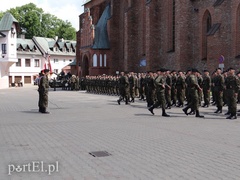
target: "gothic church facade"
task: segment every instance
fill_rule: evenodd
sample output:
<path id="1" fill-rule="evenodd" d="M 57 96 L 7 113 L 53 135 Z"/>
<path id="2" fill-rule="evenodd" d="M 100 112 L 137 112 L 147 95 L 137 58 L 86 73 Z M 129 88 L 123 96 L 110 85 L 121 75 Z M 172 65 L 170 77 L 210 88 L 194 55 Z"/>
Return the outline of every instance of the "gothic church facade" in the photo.
<path id="1" fill-rule="evenodd" d="M 150 70 L 155 70 L 161 67 L 184 71 L 190 68 L 194 67 L 200 70 L 207 69 L 211 71 L 219 67 L 226 69 L 230 66 L 240 70 L 240 0 L 168 0 L 89 0 L 84 4 L 85 12 L 79 16 L 80 29 L 77 33 L 77 49 L 76 53 L 77 63 L 80 67 L 78 72 L 80 76 L 104 74 L 116 74 L 116 72 L 125 71 L 144 72 Z"/>

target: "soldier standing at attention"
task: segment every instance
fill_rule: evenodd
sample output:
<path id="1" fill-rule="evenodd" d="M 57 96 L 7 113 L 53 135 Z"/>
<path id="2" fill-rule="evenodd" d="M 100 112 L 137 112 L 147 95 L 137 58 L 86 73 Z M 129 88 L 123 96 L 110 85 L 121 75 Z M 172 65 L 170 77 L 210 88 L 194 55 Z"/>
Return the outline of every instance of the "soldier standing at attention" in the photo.
<path id="1" fill-rule="evenodd" d="M 48 110 L 47 112 L 46 109 L 48 106 L 48 98 L 49 82 L 48 77 L 49 73 L 49 69 L 44 69 L 44 74 L 41 79 L 40 81 L 39 88 L 39 93 L 41 97 L 40 106 L 41 107 L 40 111 L 41 113 L 45 113 L 49 114 Z"/>
<path id="2" fill-rule="evenodd" d="M 215 100 L 217 108 L 217 110 L 213 113 L 222 113 L 223 101 L 223 95 L 224 83 L 224 79 L 222 75 L 221 76 L 221 72 L 222 72 L 220 68 L 219 67 L 216 71 L 216 75 L 213 80 L 213 84 L 214 92 L 212 93 L 215 93 Z"/>
<path id="3" fill-rule="evenodd" d="M 211 82 L 211 77 L 209 76 L 209 72 L 208 70 L 204 70 L 203 83 L 202 82 L 203 90 L 204 103 L 202 107 L 209 107 L 210 102 L 210 98 Z"/>
<path id="4" fill-rule="evenodd" d="M 190 114 L 187 112 L 190 107 L 191 109 L 191 111 L 196 112 L 196 117 L 204 118 L 203 117 L 205 116 L 200 115 L 199 110 L 199 102 L 198 91 L 202 91 L 202 90 L 199 85 L 197 80 L 197 76 L 198 70 L 196 69 L 192 69 L 192 71 L 191 75 L 189 75 L 188 83 L 189 89 L 189 97 L 191 100 L 187 106 L 187 107 L 183 109 L 183 110 L 186 115 Z"/>
<path id="5" fill-rule="evenodd" d="M 118 101 L 117 99 L 117 101 L 120 106 L 120 102 L 124 99 L 125 99 L 125 104 L 129 104 L 128 101 L 129 100 L 128 93 L 130 92 L 127 92 L 129 88 L 129 86 L 128 77 L 124 75 L 126 74 L 123 72 L 121 72 L 121 76 L 119 78 L 119 90 L 120 96 Z"/>
<path id="6" fill-rule="evenodd" d="M 237 114 L 236 116 L 237 108 L 237 98 L 240 85 L 238 77 L 235 74 L 235 70 L 233 68 L 229 68 L 228 73 L 228 75 L 225 80 L 226 90 L 226 96 L 228 108 L 229 115 L 230 114 L 226 119 L 237 119 Z"/>
<path id="7" fill-rule="evenodd" d="M 162 110 L 162 116 L 167 117 L 171 116 L 165 112 L 166 105 L 165 92 L 165 86 L 166 84 L 165 79 L 165 75 L 166 69 L 162 68 L 163 69 L 157 70 L 157 72 L 158 76 L 156 77 L 154 82 L 156 87 L 156 91 L 157 99 L 156 103 L 149 108 L 148 110 L 154 115 L 153 109 L 159 107 L 161 104 Z"/>

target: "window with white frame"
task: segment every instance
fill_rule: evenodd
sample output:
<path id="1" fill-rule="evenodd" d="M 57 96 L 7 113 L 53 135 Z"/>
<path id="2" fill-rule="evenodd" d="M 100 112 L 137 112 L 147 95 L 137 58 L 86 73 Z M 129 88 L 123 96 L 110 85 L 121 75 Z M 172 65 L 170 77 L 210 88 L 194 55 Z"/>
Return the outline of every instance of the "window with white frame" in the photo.
<path id="1" fill-rule="evenodd" d="M 25 59 L 25 67 L 31 67 L 31 60 L 29 59 Z"/>
<path id="2" fill-rule="evenodd" d="M 35 59 L 34 62 L 34 67 L 40 67 L 39 63 L 39 59 Z"/>
<path id="3" fill-rule="evenodd" d="M 93 56 L 93 67 L 97 67 L 97 55 L 95 53 Z"/>
<path id="4" fill-rule="evenodd" d="M 104 54 L 104 67 L 107 67 L 107 56 L 108 55 Z"/>
<path id="5" fill-rule="evenodd" d="M 103 61 L 102 54 L 100 54 L 100 55 L 100 66 L 101 68 L 103 64 L 102 61 L 103 63 L 102 59 Z"/>
<path id="6" fill-rule="evenodd" d="M 21 67 L 21 59 L 18 59 L 18 62 L 16 62 L 16 66 L 19 67 Z"/>

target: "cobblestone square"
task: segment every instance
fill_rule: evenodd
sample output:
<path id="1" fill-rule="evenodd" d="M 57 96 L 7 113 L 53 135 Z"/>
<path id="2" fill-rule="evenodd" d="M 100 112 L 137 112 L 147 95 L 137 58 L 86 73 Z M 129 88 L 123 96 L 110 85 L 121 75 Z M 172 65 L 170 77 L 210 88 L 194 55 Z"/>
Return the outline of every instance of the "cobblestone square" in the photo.
<path id="1" fill-rule="evenodd" d="M 205 115 L 204 119 L 185 115 L 180 108 L 174 107 L 166 111 L 172 116 L 168 118 L 161 116 L 161 109 L 154 109 L 154 116 L 147 110 L 146 102 L 138 100 L 130 105 L 117 105 L 118 97 L 85 93 L 85 91 L 63 91 L 57 88 L 57 91 L 49 90 L 49 108 L 50 114 L 42 114 L 38 112 L 38 97 L 37 86 L 30 86 L 0 90 L 0 148 L 1 153 L 0 160 L 0 180 L 118 180 L 207 180 L 240 180 L 240 117 L 236 120 L 227 120 L 224 114 L 228 109 L 225 105 L 222 114 L 215 114 L 216 107 L 200 108 L 200 112 Z M 95 157 L 88 153 L 96 151 L 106 151 L 111 155 L 102 157 Z"/>

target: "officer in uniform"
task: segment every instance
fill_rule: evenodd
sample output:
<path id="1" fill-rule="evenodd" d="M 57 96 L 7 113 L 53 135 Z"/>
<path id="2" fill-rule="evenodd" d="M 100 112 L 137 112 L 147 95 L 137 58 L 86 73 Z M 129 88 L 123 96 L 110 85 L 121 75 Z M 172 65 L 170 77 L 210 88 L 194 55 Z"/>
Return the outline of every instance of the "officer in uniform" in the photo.
<path id="1" fill-rule="evenodd" d="M 235 74 L 235 70 L 233 68 L 229 68 L 228 71 L 228 75 L 225 80 L 226 92 L 226 96 L 228 108 L 229 116 L 225 119 L 237 119 L 237 98 L 240 85 L 238 77 Z"/>
<path id="2" fill-rule="evenodd" d="M 166 69 L 162 68 L 159 70 L 157 70 L 157 72 L 158 76 L 156 77 L 154 82 L 156 87 L 156 91 L 157 99 L 156 103 L 149 108 L 148 110 L 154 115 L 153 109 L 159 107 L 161 104 L 162 110 L 162 116 L 167 117 L 171 116 L 165 112 L 166 105 L 165 92 L 166 81 L 165 76 Z"/>
<path id="3" fill-rule="evenodd" d="M 44 69 L 44 74 L 41 79 L 39 85 L 39 92 L 41 99 L 39 103 L 40 103 L 39 106 L 40 107 L 39 110 L 41 113 L 45 113 L 49 114 L 49 112 L 45 110 L 48 106 L 48 98 L 49 82 L 48 77 L 49 73 L 49 69 Z"/>
<path id="4" fill-rule="evenodd" d="M 198 83 L 197 76 L 198 70 L 194 68 L 193 70 L 192 68 L 191 75 L 190 73 L 188 81 L 189 93 L 189 97 L 191 100 L 187 106 L 183 110 L 183 111 L 186 115 L 190 114 L 187 112 L 190 107 L 191 109 L 191 111 L 196 112 L 196 117 L 202 118 L 205 116 L 200 115 L 199 110 L 199 102 L 198 91 L 202 91 Z"/>

